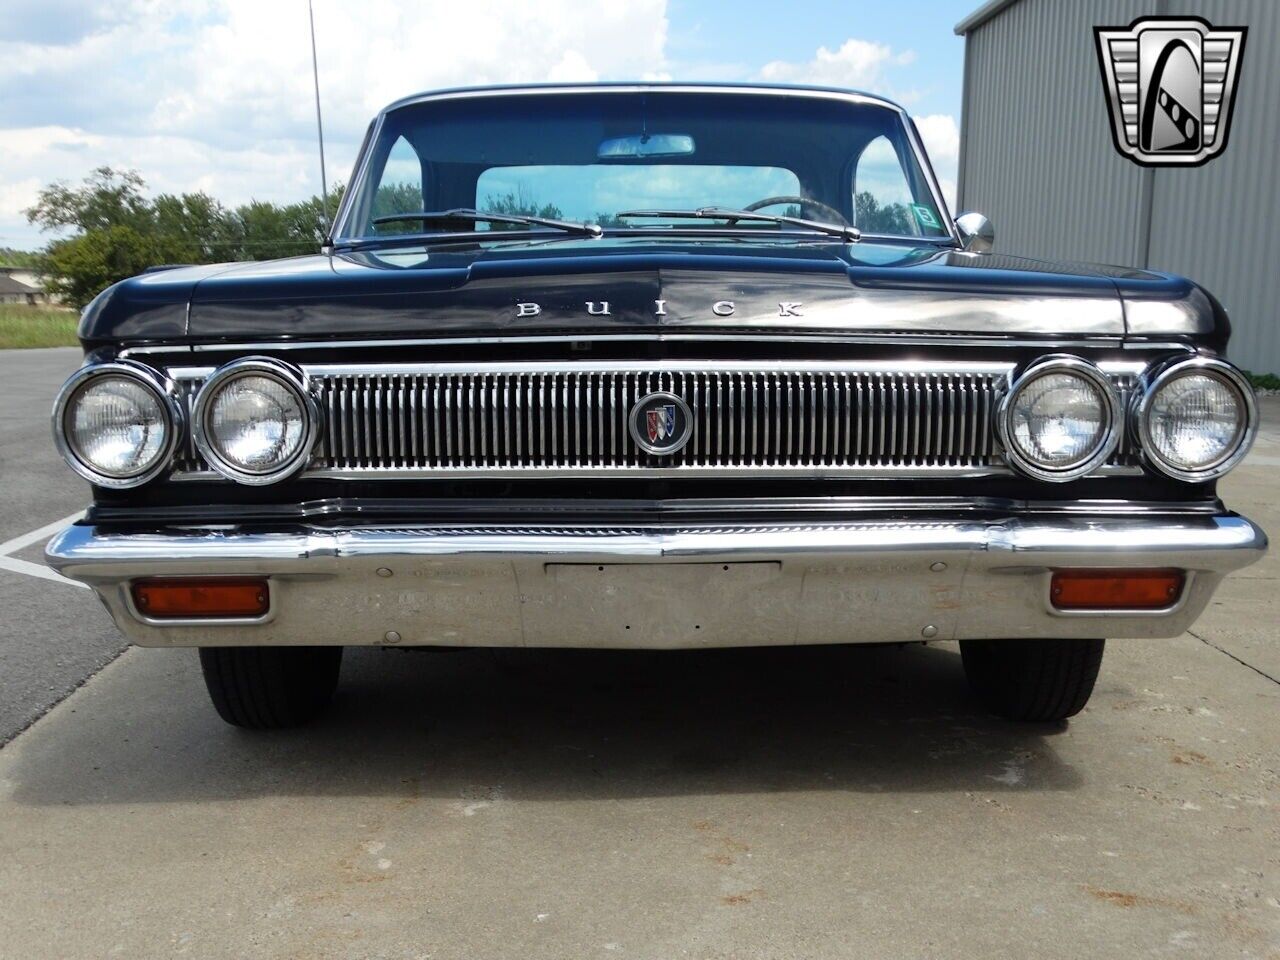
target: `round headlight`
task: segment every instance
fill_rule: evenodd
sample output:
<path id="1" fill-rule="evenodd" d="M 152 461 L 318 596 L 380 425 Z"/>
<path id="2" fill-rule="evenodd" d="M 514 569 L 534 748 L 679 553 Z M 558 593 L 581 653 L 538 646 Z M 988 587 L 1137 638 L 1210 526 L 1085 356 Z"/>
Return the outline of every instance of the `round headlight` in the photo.
<path id="1" fill-rule="evenodd" d="M 55 402 L 53 421 L 55 442 L 63 457 L 77 473 L 99 486 L 119 488 L 137 487 L 153 478 L 167 466 L 176 442 L 180 412 L 173 398 L 171 385 L 148 367 L 126 360 L 83 367 L 67 381 Z"/>
<path id="2" fill-rule="evenodd" d="M 1009 460 L 1026 474 L 1047 481 L 1067 481 L 1083 476 L 1105 462 L 1119 442 L 1119 400 L 1107 377 L 1092 364 L 1074 357 L 1054 357 L 1035 363 L 1018 379 L 1003 400 L 998 416 L 998 428 Z"/>
<path id="3" fill-rule="evenodd" d="M 287 478 L 305 464 L 315 439 L 318 415 L 304 373 L 288 365 L 271 359 L 250 359 L 235 362 L 218 370 L 204 383 L 195 400 L 192 430 L 198 447 L 212 468 L 230 479 L 249 484 L 268 484 Z"/>
<path id="4" fill-rule="evenodd" d="M 1173 477 L 1194 482 L 1213 479 L 1224 474 L 1247 454 L 1254 436 L 1257 419 L 1252 388 L 1242 374 L 1228 363 L 1210 358 L 1196 358 L 1172 364 L 1149 378 L 1137 402 L 1136 420 L 1142 451 L 1152 466 Z"/>

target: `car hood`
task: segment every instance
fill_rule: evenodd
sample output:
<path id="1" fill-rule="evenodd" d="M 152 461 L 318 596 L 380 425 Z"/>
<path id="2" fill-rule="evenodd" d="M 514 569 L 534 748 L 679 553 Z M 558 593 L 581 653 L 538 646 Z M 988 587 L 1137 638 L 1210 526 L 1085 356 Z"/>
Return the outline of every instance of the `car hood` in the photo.
<path id="1" fill-rule="evenodd" d="M 370 250 L 265 262 L 179 268 L 147 274 L 112 287 L 87 309 L 80 333 L 87 340 L 252 341 L 552 332 L 614 332 L 692 329 L 953 333 L 1042 336 L 1123 335 L 1134 330 L 1134 316 L 1149 329 L 1177 320 L 1182 333 L 1205 333 L 1214 326 L 1214 309 L 1191 282 L 1165 274 L 1097 265 L 1055 263 L 1001 255 L 976 255 L 930 245 L 715 239 L 673 242 L 673 238 L 554 239 L 549 240 Z"/>

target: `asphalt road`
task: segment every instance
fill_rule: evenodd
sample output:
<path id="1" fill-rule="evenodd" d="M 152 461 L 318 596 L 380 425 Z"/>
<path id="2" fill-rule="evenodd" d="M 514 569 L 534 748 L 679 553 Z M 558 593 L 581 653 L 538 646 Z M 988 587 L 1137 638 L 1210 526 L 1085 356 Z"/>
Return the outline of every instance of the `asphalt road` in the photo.
<path id="1" fill-rule="evenodd" d="M 10 739 L 125 649 L 122 640 L 92 592 L 0 569 L 0 745 Z M 0 525 L 1 544 L 83 509 L 90 499 L 90 486 L 70 472 L 53 447 L 48 419 L 56 393 L 67 376 L 80 365 L 81 351 L 76 348 L 0 351 Z M 44 538 L 16 555 L 39 562 Z"/>
<path id="2" fill-rule="evenodd" d="M 1112 642 L 1093 701 L 1070 725 L 1014 725 L 983 716 L 968 696 L 954 647 L 830 648 L 670 653 L 540 653 L 506 665 L 485 654 L 349 650 L 335 710 L 312 728 L 259 736 L 223 726 L 207 704 L 192 651 L 129 650 L 0 751 L 0 958 L 84 957 L 321 958 L 939 958 L 1280 958 L 1280 650 L 1276 643 L 1280 550 L 1263 562 L 1230 579 L 1192 632 L 1174 640 Z M 112 627 L 85 591 L 0 570 L 0 693 L 4 718 L 36 715 L 120 648 Z M 85 488 L 59 475 L 45 435 L 47 403 L 73 355 L 0 355 L 5 539 L 80 507 Z M 1226 500 L 1273 532 L 1280 531 L 1280 403 L 1266 403 L 1267 435 L 1223 487 Z"/>

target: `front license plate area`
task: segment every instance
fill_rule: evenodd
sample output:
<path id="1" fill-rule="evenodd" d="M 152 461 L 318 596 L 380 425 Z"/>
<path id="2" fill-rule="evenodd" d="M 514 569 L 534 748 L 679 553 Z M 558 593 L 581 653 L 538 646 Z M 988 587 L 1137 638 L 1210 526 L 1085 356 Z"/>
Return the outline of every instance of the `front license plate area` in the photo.
<path id="1" fill-rule="evenodd" d="M 794 642 L 796 610 L 803 578 L 787 576 L 780 561 L 730 563 L 546 564 L 543 568 L 543 590 L 529 590 L 521 583 L 526 643 L 559 646 L 631 646 L 670 647 L 787 644 Z"/>

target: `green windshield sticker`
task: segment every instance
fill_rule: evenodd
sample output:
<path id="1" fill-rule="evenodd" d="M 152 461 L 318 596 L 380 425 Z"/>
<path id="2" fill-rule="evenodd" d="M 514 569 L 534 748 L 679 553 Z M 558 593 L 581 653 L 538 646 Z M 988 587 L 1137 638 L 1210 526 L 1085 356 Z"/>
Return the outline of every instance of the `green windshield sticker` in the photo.
<path id="1" fill-rule="evenodd" d="M 921 226 L 936 229 L 940 228 L 940 223 L 936 215 L 933 210 L 926 206 L 914 203 L 910 206 Z"/>

